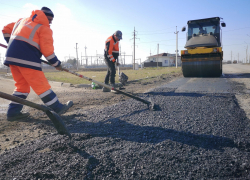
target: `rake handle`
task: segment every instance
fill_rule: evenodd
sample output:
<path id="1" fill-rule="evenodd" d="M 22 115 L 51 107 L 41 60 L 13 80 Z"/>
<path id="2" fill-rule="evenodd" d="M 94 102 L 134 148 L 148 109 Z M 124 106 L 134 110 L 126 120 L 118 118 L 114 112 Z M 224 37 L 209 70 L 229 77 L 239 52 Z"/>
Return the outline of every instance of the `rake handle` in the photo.
<path id="1" fill-rule="evenodd" d="M 63 71 L 68 72 L 77 76 L 83 78 L 87 80 L 95 83 L 102 86 L 112 90 L 114 90 L 122 94 L 137 100 L 142 102 L 148 105 L 152 103 L 148 101 L 137 97 L 132 95 L 119 90 L 112 87 L 104 83 L 99 82 L 85 76 L 72 71 L 65 68 L 62 68 Z M 46 64 L 51 65 L 50 63 L 41 59 L 42 62 Z"/>
<path id="2" fill-rule="evenodd" d="M 137 97 L 132 95 L 119 90 L 105 84 L 94 80 L 85 76 L 69 70 L 65 68 L 62 68 L 63 71 L 68 72 L 77 76 L 81 78 L 83 78 L 87 80 L 95 83 L 102 86 L 112 90 L 114 90 L 120 93 L 137 100 L 142 102 L 148 105 L 149 105 L 152 103 L 148 101 Z M 11 101 L 16 101 L 14 102 L 20 101 L 17 103 L 19 103 L 36 108 L 41 110 L 46 111 L 47 109 L 45 110 L 46 107 L 32 103 L 23 99 L 19 98 L 20 99 L 12 98 L 14 96 L 9 96 L 8 98 L 14 99 Z M 41 59 L 42 62 L 46 64 L 51 65 L 50 63 Z M 0 43 L 0 46 L 7 48 L 7 46 Z M 8 94 L 3 93 L 5 94 L 4 96 Z"/>
<path id="3" fill-rule="evenodd" d="M 48 108 L 44 106 L 34 103 L 18 97 L 11 95 L 1 92 L 0 93 L 0 97 L 6 99 L 11 100 L 9 101 L 14 101 L 14 102 L 22 104 L 27 106 L 32 107 L 36 109 L 41 110 L 45 112 L 48 111 Z"/>

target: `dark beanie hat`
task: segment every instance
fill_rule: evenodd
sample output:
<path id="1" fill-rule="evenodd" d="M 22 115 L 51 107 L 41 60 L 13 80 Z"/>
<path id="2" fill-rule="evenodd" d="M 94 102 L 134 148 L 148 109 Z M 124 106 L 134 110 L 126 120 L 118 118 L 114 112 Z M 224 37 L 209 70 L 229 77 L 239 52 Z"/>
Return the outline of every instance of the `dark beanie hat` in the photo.
<path id="1" fill-rule="evenodd" d="M 44 15 L 54 17 L 54 15 L 52 11 L 48 8 L 46 7 L 42 7 L 42 9 L 41 10 L 46 14 Z"/>

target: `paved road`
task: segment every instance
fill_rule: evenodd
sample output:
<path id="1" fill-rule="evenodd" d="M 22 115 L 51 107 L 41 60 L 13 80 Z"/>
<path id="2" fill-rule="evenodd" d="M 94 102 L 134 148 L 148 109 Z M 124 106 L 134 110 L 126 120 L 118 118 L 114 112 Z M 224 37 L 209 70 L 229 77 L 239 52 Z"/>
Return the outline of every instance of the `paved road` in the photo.
<path id="1" fill-rule="evenodd" d="M 244 79 L 248 79 L 248 75 L 250 74 L 250 66 L 246 65 L 238 64 L 227 64 L 223 65 L 223 75 L 219 78 L 180 78 L 177 80 L 168 84 L 163 86 L 163 87 L 170 88 L 177 88 L 175 92 L 180 92 L 178 93 L 185 92 L 190 92 L 215 93 L 225 93 L 234 92 L 234 90 L 231 85 L 230 81 L 235 81 L 239 80 L 238 78 Z"/>
<path id="2" fill-rule="evenodd" d="M 224 64 L 223 67 L 223 74 L 233 74 L 235 75 L 246 74 L 250 73 L 250 65 L 238 64 Z"/>

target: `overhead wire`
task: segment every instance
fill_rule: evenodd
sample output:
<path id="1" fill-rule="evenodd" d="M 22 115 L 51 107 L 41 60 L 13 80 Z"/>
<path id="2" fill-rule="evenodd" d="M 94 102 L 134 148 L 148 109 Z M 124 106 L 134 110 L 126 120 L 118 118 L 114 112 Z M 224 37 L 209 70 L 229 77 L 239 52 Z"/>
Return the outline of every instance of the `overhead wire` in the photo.
<path id="1" fill-rule="evenodd" d="M 175 39 L 170 39 L 168 40 L 163 40 L 157 41 L 143 42 L 138 43 L 138 44 L 147 43 L 160 42 L 166 41 L 177 40 Z M 177 38 L 180 39 L 186 39 L 184 38 Z"/>
<path id="2" fill-rule="evenodd" d="M 143 32 L 150 32 L 163 31 L 167 29 L 171 29 L 176 27 L 169 27 L 171 28 L 166 28 L 159 30 L 154 30 L 146 31 L 142 31 L 138 30 L 138 31 Z"/>
<path id="3" fill-rule="evenodd" d="M 144 34 L 139 34 L 138 32 L 138 35 L 150 35 L 159 34 L 163 34 L 174 33 L 172 32 L 165 32 L 163 33 L 156 33 Z"/>

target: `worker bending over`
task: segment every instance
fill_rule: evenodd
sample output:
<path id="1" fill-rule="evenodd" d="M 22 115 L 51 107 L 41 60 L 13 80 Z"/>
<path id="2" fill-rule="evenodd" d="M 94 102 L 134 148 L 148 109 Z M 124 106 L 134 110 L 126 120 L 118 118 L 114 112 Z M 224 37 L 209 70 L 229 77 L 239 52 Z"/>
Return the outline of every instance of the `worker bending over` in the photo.
<path id="1" fill-rule="evenodd" d="M 54 51 L 52 32 L 50 28 L 54 15 L 52 11 L 46 7 L 41 8 L 43 9 L 33 11 L 30 17 L 26 18 L 20 19 L 15 23 L 11 23 L 5 26 L 2 31 L 5 39 L 8 44 L 4 65 L 9 66 L 15 83 L 15 88 L 13 95 L 25 100 L 30 92 L 30 86 L 39 97 L 40 97 L 44 104 L 52 109 L 59 114 L 65 113 L 73 104 L 73 102 L 69 101 L 64 105 L 60 103 L 55 93 L 51 89 L 51 87 L 42 71 L 40 58 L 43 55 L 49 62 L 53 66 L 58 70 L 62 70 L 61 62 L 57 58 Z M 14 102 L 10 102 L 7 113 L 7 120 L 11 121 L 23 118 L 28 117 L 30 113 L 22 113 L 21 111 L 24 105 Z"/>

